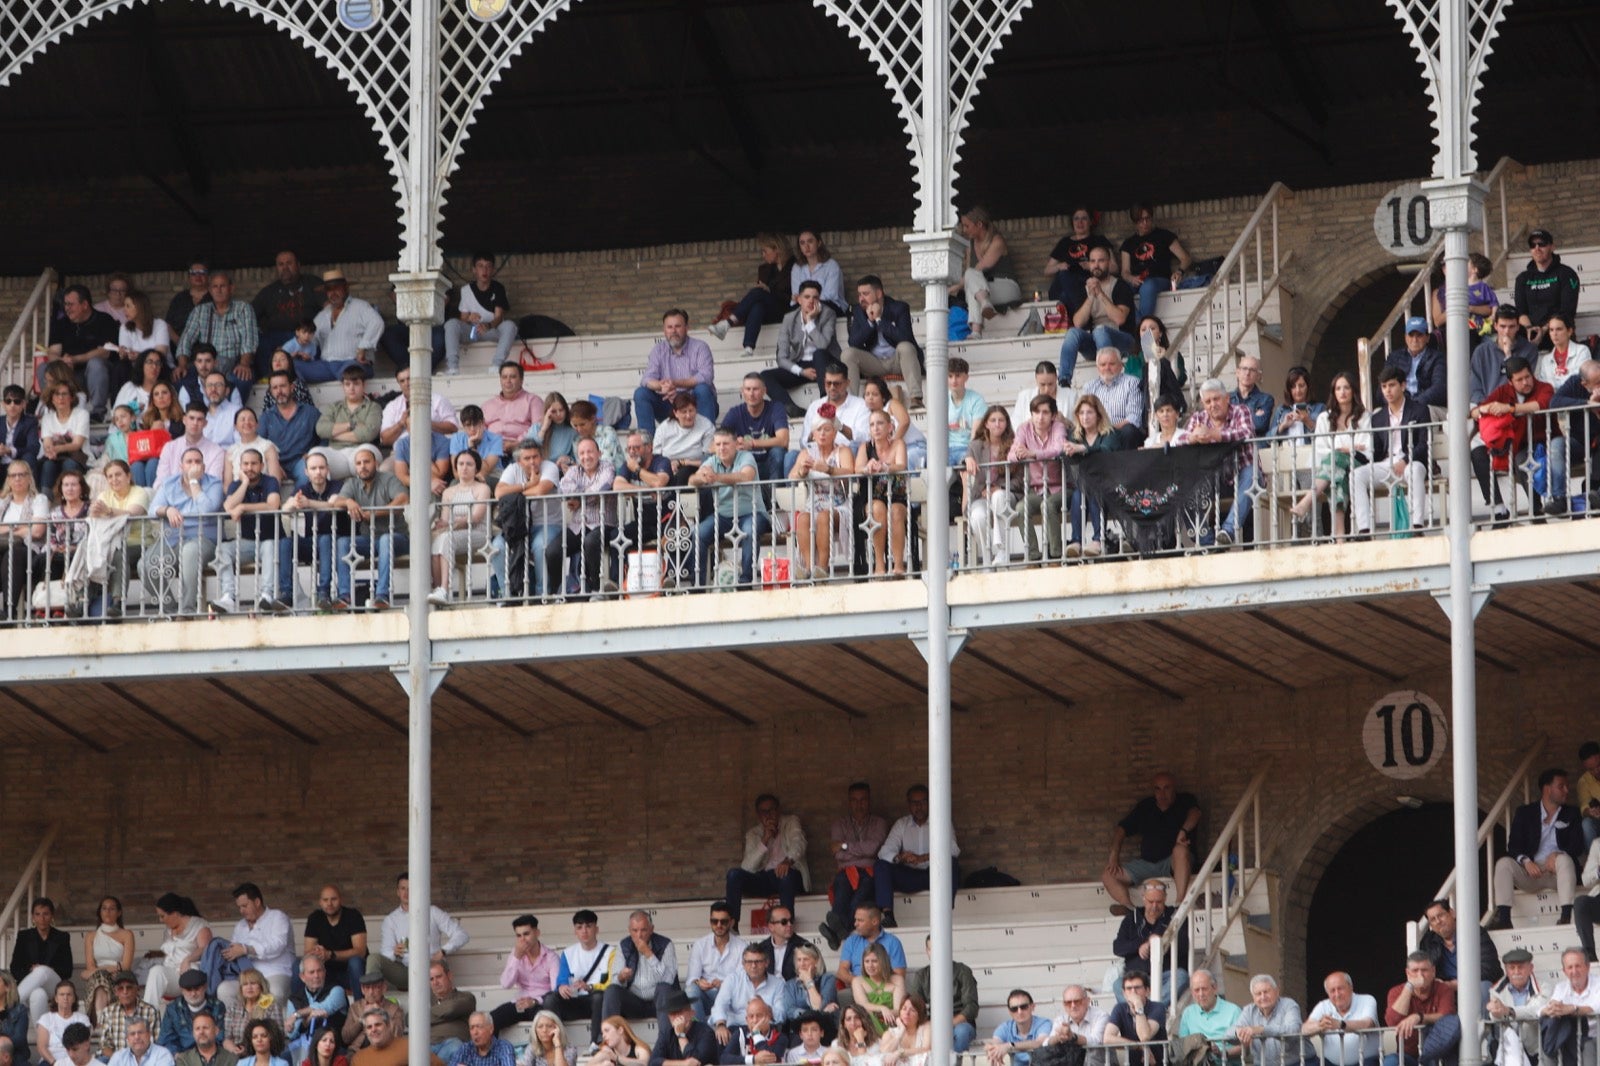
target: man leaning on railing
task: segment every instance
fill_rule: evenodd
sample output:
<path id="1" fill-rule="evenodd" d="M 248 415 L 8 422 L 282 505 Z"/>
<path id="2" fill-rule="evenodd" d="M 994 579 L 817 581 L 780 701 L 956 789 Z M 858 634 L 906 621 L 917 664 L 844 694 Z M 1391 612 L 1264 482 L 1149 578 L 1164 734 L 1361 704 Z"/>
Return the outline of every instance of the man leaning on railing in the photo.
<path id="1" fill-rule="evenodd" d="M 220 537 L 220 522 L 216 514 L 221 510 L 224 488 L 221 480 L 206 471 L 204 453 L 196 446 L 183 451 L 179 476 L 167 478 L 158 488 L 150 512 L 163 523 L 161 539 L 140 560 L 140 578 L 147 597 L 153 595 L 163 611 L 173 602 L 176 587 L 179 611 L 198 611 L 201 567 L 213 560 Z"/>
<path id="2" fill-rule="evenodd" d="M 1264 1066 L 1284 1066 L 1302 1062 L 1305 1054 L 1300 1035 L 1302 1020 L 1300 1006 L 1292 999 L 1282 996 L 1275 978 L 1263 972 L 1250 979 L 1251 1004 L 1241 1011 L 1235 1031 L 1246 1059 Z"/>
<path id="3" fill-rule="evenodd" d="M 1384 1022 L 1396 1029 L 1400 1052 L 1384 1056 L 1384 1066 L 1406 1066 L 1442 1064 L 1453 1066 L 1459 1058 L 1460 1027 L 1455 987 L 1438 981 L 1433 963 L 1425 952 L 1416 951 L 1407 956 L 1406 980 L 1389 990 Z"/>
<path id="4" fill-rule="evenodd" d="M 1186 1063 L 1197 1046 L 1207 1047 L 1206 1061 L 1218 1063 L 1239 1054 L 1235 1031 L 1241 1013 L 1240 1008 L 1222 997 L 1215 976 L 1208 970 L 1196 969 L 1191 976 L 1190 989 L 1193 1000 L 1180 1017 L 1178 1032 Z"/>

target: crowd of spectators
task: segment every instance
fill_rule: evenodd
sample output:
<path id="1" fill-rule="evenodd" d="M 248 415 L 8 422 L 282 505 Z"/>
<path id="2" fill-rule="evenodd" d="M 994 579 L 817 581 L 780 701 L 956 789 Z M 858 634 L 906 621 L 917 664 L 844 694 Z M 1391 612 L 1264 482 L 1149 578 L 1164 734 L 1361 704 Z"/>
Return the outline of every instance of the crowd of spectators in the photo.
<path id="1" fill-rule="evenodd" d="M 64 290 L 34 408 L 21 386 L 5 389 L 4 616 L 13 618 L 40 597 L 66 616 L 119 617 L 129 578 L 140 578 L 143 604 L 163 612 L 308 611 L 391 605 L 393 559 L 427 543 L 436 603 L 455 602 L 460 561 L 489 558 L 490 598 L 616 595 L 630 579 L 646 591 L 825 579 L 842 551 L 855 577 L 905 576 L 918 566 L 917 501 L 909 482 L 927 464 L 927 438 L 912 414 L 922 406 L 922 357 L 909 305 L 863 274 L 848 305 L 842 268 L 816 232 L 806 230 L 793 251 L 786 236 L 762 234 L 756 284 L 710 322 L 715 337 L 742 326 L 750 353 L 764 324 L 777 325 L 776 366 L 745 376 L 737 405 L 721 413 L 714 356 L 681 309 L 667 310 L 630 404 L 605 405 L 527 391 L 509 299 L 488 252 L 472 256 L 472 276 L 453 293 L 442 335 L 445 375 L 457 373 L 463 343 L 494 340 L 499 391 L 460 410 L 435 392 L 425 468 L 414 455 L 406 424 L 409 367 L 397 372 L 398 394 L 368 395 L 384 319 L 336 269 L 311 278 L 289 250 L 276 256 L 274 280 L 249 302 L 234 298 L 231 276 L 196 263 L 162 319 L 124 275 L 114 275 L 100 304 L 79 284 Z M 1181 241 L 1140 204 L 1129 213 L 1135 232 L 1118 246 L 1098 233 L 1092 213 L 1078 208 L 1044 268 L 1065 315 L 1060 365 L 1043 361 L 1012 404 L 988 401 L 968 385 L 969 365 L 950 359 L 946 429 L 954 510 L 966 519 L 970 554 L 981 566 L 1009 563 L 1016 528 L 1028 561 L 1101 557 L 1130 542 L 1126 522 L 1109 521 L 1076 470 L 1098 454 L 1209 443 L 1233 449 L 1211 506 L 1185 511 L 1189 545 L 1204 550 L 1254 542 L 1262 445 L 1305 438 L 1287 509 L 1293 536 L 1370 536 L 1380 495 L 1391 496 L 1394 528 L 1425 529 L 1433 520 L 1434 425 L 1449 418 L 1440 336 L 1427 315 L 1410 318 L 1371 398 L 1343 371 L 1320 402 L 1305 368 L 1290 368 L 1280 398 L 1263 387 L 1259 358 L 1238 357 L 1235 388 L 1204 380 L 1194 412 L 1181 392 L 1186 372 L 1154 310 L 1155 293 L 1202 279 Z M 1500 306 L 1477 257 L 1469 300 L 1485 331 L 1471 355 L 1472 470 L 1494 523 L 1511 521 L 1510 484 L 1524 488 L 1533 516 L 1559 516 L 1588 505 L 1568 487 L 1600 446 L 1600 364 L 1573 335 L 1577 283 L 1546 230 L 1534 230 L 1514 301 Z M 961 216 L 970 249 L 960 293 L 976 327 L 1022 299 L 1005 236 L 982 207 Z M 799 552 L 785 578 L 755 572 L 758 546 L 792 528 Z M 425 538 L 400 516 L 420 477 L 440 512 Z M 318 409 L 306 383 L 339 381 L 342 399 Z M 1096 376 L 1078 393 L 1067 383 L 1078 360 L 1093 361 Z M 255 567 L 255 599 L 241 603 L 238 575 Z M 246 403 L 259 384 L 268 392 L 259 415 Z M 774 495 L 782 481 L 803 483 L 804 493 Z M 208 568 L 217 572 L 217 596 L 203 594 Z M 1148 366 L 1163 394 L 1147 395 Z M 189 477 L 191 451 L 205 473 Z M 639 555 L 657 555 L 648 576 Z"/>

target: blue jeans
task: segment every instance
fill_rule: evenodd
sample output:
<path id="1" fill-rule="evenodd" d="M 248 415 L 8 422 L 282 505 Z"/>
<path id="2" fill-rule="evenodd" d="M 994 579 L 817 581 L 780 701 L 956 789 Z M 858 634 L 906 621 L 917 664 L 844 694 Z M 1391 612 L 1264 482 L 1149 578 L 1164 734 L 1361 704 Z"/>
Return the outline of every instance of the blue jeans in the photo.
<path id="1" fill-rule="evenodd" d="M 444 1062 L 449 1063 L 454 1057 L 456 1052 L 462 1048 L 464 1042 L 455 1038 L 449 1038 L 438 1043 L 432 1044 L 430 1050 Z"/>
<path id="2" fill-rule="evenodd" d="M 1171 290 L 1171 284 L 1170 277 L 1151 275 L 1138 285 L 1137 314 L 1139 320 L 1154 314 L 1158 295 L 1162 292 Z"/>
<path id="3" fill-rule="evenodd" d="M 1250 491 L 1255 483 L 1255 467 L 1253 463 L 1240 469 L 1235 482 L 1233 504 L 1220 528 L 1236 539 L 1240 536 L 1245 521 L 1250 517 L 1253 507 L 1253 499 Z"/>
<path id="4" fill-rule="evenodd" d="M 39 488 L 41 492 L 48 493 L 62 474 L 75 471 L 81 474 L 84 470 L 83 464 L 74 458 L 63 457 L 58 459 L 46 459 L 41 461 L 39 469 Z"/>
<path id="5" fill-rule="evenodd" d="M 1089 529 L 1089 541 L 1101 541 L 1101 510 L 1098 500 L 1093 496 L 1086 496 L 1081 489 L 1074 489 L 1071 502 L 1071 543 L 1083 544 L 1083 525 L 1085 509 L 1087 512 Z"/>
<path id="6" fill-rule="evenodd" d="M 385 601 L 390 600 L 393 555 L 407 553 L 409 548 L 408 535 L 399 533 L 382 533 L 375 536 L 338 536 L 336 544 L 336 569 L 340 599 L 349 602 L 352 594 L 351 569 L 347 558 L 352 547 L 359 556 L 372 556 L 375 552 L 377 569 L 373 598 Z"/>
<path id="7" fill-rule="evenodd" d="M 508 547 L 503 536 L 497 534 L 493 542 L 492 570 L 499 596 L 542 596 L 547 594 L 544 560 L 544 552 L 550 540 L 560 532 L 559 526 L 534 526 L 529 529 L 525 570 L 514 584 L 509 581 L 508 564 Z"/>
<path id="8" fill-rule="evenodd" d="M 306 361 L 297 359 L 293 362 L 295 370 L 300 379 L 310 383 L 319 383 L 339 381 L 346 367 L 357 366 L 366 378 L 371 378 L 374 372 L 370 363 L 363 363 L 353 360 L 327 361 L 320 359 Z"/>
<path id="9" fill-rule="evenodd" d="M 700 521 L 697 531 L 697 585 L 708 585 L 714 580 L 713 559 L 715 545 L 736 528 L 741 532 L 739 584 L 749 586 L 752 582 L 753 569 L 757 540 L 771 528 L 766 513 L 747 514 L 735 518 L 721 515 L 708 516 Z"/>
<path id="10" fill-rule="evenodd" d="M 154 483 L 159 463 L 159 457 L 137 461 L 131 464 L 131 477 L 134 484 L 141 487 L 150 488 Z"/>
<path id="11" fill-rule="evenodd" d="M 965 1052 L 970 1046 L 976 1035 L 975 1027 L 970 1023 L 964 1021 L 954 1025 L 952 1033 L 953 1050 L 957 1052 Z"/>
<path id="12" fill-rule="evenodd" d="M 316 599 L 329 598 L 333 566 L 334 539 L 332 533 L 316 534 L 301 534 L 289 539 L 290 549 L 280 554 L 279 588 L 294 591 L 298 600 L 298 592 L 294 580 L 294 569 L 298 563 L 314 564 L 317 572 L 314 595 Z M 295 982 L 299 980 L 297 971 L 293 978 Z M 356 986 L 359 991 L 359 979 Z"/>
<path id="13" fill-rule="evenodd" d="M 648 437 L 652 437 L 658 422 L 671 417 L 671 405 L 653 390 L 640 386 L 634 392 L 635 421 L 638 428 Z M 716 391 L 710 386 L 702 382 L 694 386 L 692 391 L 699 413 L 716 424 L 719 413 Z"/>
<path id="14" fill-rule="evenodd" d="M 1586 816 L 1582 820 L 1582 827 L 1585 850 L 1585 855 L 1596 838 L 1600 836 L 1600 818 Z"/>
<path id="15" fill-rule="evenodd" d="M 1135 337 L 1121 330 L 1102 325 L 1086 330 L 1076 327 L 1069 328 L 1064 335 L 1060 353 L 1061 376 L 1069 378 L 1076 359 L 1080 357 L 1086 362 L 1094 364 L 1098 349 L 1114 346 L 1126 356 L 1131 355 L 1136 346 Z"/>
<path id="16" fill-rule="evenodd" d="M 781 481 L 787 478 L 792 453 L 787 450 L 774 447 L 765 450 L 751 453 L 757 462 L 758 476 L 762 481 Z"/>
<path id="17" fill-rule="evenodd" d="M 733 316 L 743 324 L 743 346 L 752 350 L 756 348 L 762 326 L 768 319 L 778 320 L 782 318 L 781 310 L 775 306 L 775 295 L 757 287 L 748 291 L 733 311 Z M 782 297 L 787 302 L 787 293 Z"/>

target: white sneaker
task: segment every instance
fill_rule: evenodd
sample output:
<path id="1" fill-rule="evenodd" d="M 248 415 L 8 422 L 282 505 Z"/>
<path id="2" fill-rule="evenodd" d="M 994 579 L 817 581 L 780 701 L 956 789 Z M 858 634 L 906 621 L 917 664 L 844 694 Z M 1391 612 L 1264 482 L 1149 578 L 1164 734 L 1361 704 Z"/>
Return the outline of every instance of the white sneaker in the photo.
<path id="1" fill-rule="evenodd" d="M 742 356 L 746 358 L 750 358 L 754 357 L 756 353 L 754 348 L 745 345 L 742 350 Z"/>
<path id="2" fill-rule="evenodd" d="M 460 372 L 458 367 L 447 367 L 442 372 L 443 376 L 450 377 L 458 376 Z"/>
<path id="3" fill-rule="evenodd" d="M 709 327 L 709 331 L 720 340 L 725 338 L 729 330 L 730 324 L 727 318 L 713 323 Z"/>
<path id="4" fill-rule="evenodd" d="M 1096 557 L 1102 555 L 1103 551 L 1100 541 L 1087 541 L 1083 546 L 1082 552 L 1085 557 Z"/>
<path id="5" fill-rule="evenodd" d="M 219 613 L 229 614 L 238 612 L 238 605 L 235 597 L 228 595 L 222 595 L 210 601 L 211 608 Z"/>
<path id="6" fill-rule="evenodd" d="M 450 600 L 448 591 L 442 588 L 436 588 L 428 594 L 427 599 L 429 603 L 438 606 L 445 606 L 449 604 Z"/>

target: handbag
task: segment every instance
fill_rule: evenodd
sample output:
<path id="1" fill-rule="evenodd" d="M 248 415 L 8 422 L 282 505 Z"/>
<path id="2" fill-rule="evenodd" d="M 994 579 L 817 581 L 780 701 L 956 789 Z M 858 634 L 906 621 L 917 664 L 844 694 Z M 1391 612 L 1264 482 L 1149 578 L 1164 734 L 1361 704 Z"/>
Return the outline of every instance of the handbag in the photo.
<path id="1" fill-rule="evenodd" d="M 162 426 L 132 433 L 126 438 L 129 462 L 134 462 L 159 458 L 162 450 L 172 439 L 169 431 Z"/>
<path id="2" fill-rule="evenodd" d="M 1406 533 L 1409 537 L 1412 524 L 1408 493 L 1404 485 L 1397 485 L 1391 491 L 1391 528 L 1395 534 Z"/>

